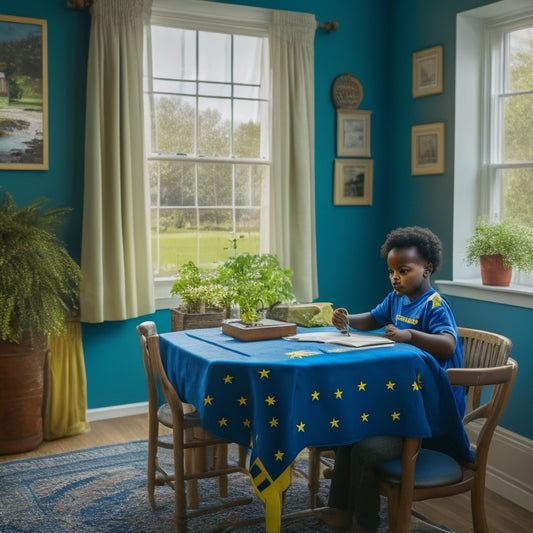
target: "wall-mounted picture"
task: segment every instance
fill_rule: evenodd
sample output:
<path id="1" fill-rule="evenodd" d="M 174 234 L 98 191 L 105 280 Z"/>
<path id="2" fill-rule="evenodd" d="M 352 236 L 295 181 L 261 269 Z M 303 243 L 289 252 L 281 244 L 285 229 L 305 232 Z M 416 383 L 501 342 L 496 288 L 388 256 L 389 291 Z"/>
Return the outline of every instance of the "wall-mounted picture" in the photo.
<path id="1" fill-rule="evenodd" d="M 0 169 L 48 170 L 48 106 L 47 77 L 47 20 L 0 15 Z"/>
<path id="2" fill-rule="evenodd" d="M 367 159 L 344 159 L 342 160 L 335 160 L 334 165 L 334 205 L 372 205 L 373 160 Z"/>
<path id="3" fill-rule="evenodd" d="M 360 157 L 371 157 L 370 146 L 370 121 L 371 111 L 351 110 L 343 110 L 337 110 L 337 156 Z"/>
<path id="4" fill-rule="evenodd" d="M 443 46 L 437 46 L 413 53 L 412 62 L 412 84 L 413 98 L 415 98 L 443 92 Z"/>
<path id="5" fill-rule="evenodd" d="M 421 175 L 440 174 L 444 173 L 444 122 L 421 125 L 412 127 L 411 138 L 411 161 L 412 167 L 411 171 L 412 175 Z"/>

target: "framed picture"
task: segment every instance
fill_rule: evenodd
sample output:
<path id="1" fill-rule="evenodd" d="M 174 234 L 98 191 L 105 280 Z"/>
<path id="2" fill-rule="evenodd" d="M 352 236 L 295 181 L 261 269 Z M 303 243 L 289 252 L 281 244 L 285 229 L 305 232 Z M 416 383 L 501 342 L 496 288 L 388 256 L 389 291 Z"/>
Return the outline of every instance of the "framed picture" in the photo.
<path id="1" fill-rule="evenodd" d="M 444 173 L 444 122 L 421 125 L 412 127 L 411 136 L 411 171 L 412 175 L 419 175 L 440 174 Z"/>
<path id="2" fill-rule="evenodd" d="M 362 157 L 370 157 L 370 121 L 371 111 L 351 110 L 345 110 L 339 109 L 337 112 L 337 156 Z"/>
<path id="3" fill-rule="evenodd" d="M 412 62 L 412 82 L 413 98 L 416 98 L 428 95 L 442 93 L 443 91 L 443 81 L 442 77 L 443 67 L 443 46 L 437 46 L 428 49 L 413 53 Z"/>
<path id="4" fill-rule="evenodd" d="M 344 159 L 342 160 L 335 160 L 334 165 L 334 205 L 372 205 L 373 160 L 369 159 Z"/>
<path id="5" fill-rule="evenodd" d="M 0 169 L 48 170 L 48 91 L 47 68 L 47 20 L 0 15 Z"/>

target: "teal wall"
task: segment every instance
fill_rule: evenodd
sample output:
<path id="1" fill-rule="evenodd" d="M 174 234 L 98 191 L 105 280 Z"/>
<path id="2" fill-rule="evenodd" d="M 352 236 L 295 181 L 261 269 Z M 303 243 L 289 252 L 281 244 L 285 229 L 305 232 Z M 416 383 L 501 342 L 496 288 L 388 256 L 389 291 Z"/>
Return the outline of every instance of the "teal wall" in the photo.
<path id="1" fill-rule="evenodd" d="M 340 25 L 339 32 L 325 33 L 317 30 L 315 49 L 316 153 L 316 209 L 319 285 L 319 299 L 348 307 L 355 312 L 367 310 L 382 298 L 389 289 L 385 266 L 379 256 L 379 248 L 387 232 L 397 226 L 417 224 L 430 226 L 442 237 L 445 248 L 445 262 L 438 277 L 451 279 L 452 271 L 454 78 L 455 62 L 455 17 L 457 12 L 490 3 L 486 0 L 377 0 L 370 2 L 363 0 L 232 0 L 235 4 L 313 12 L 319 21 L 336 20 Z M 65 205 L 74 208 L 62 234 L 74 258 L 79 261 L 83 197 L 83 145 L 86 68 L 90 19 L 89 12 L 66 9 L 66 0 L 2 0 L 1 14 L 41 18 L 48 20 L 50 171 L 0 171 L 0 187 L 12 193 L 18 203 L 23 205 L 40 195 L 51 199 L 51 205 Z M 141 320 L 154 318 L 161 332 L 171 329 L 168 311 L 158 311 L 155 315 L 122 322 L 83 325 L 83 341 L 87 372 L 89 409 L 146 401 L 145 381 L 135 328 Z M 374 197 L 372 206 L 336 207 L 332 206 L 332 172 L 335 155 L 335 112 L 330 99 L 331 84 L 337 76 L 347 72 L 354 74 L 363 83 L 364 95 L 360 108 L 372 111 L 371 147 L 374 164 Z M 459 324 L 493 330 L 512 337 L 520 367 L 518 379 L 502 426 L 533 439 L 533 422 L 520 415 L 522 406 L 532 397 L 527 387 L 533 372 L 527 348 L 527 323 L 532 317 L 532 310 L 450 297 Z M 438 121 L 446 122 L 446 172 L 442 175 L 415 178 L 410 175 L 410 129 L 412 125 Z M 413 100 L 411 96 L 411 52 L 440 44 L 444 46 L 444 94 Z"/>

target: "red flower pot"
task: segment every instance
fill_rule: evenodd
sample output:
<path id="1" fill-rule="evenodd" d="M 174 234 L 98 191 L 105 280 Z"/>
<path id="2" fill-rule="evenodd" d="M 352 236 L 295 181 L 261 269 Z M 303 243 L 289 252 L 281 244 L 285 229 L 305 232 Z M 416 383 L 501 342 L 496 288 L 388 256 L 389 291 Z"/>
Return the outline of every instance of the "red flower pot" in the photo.
<path id="1" fill-rule="evenodd" d="M 512 270 L 511 268 L 505 268 L 503 262 L 503 257 L 500 254 L 496 255 L 485 255 L 480 257 L 480 262 L 482 283 L 485 285 L 494 286 L 509 286 L 511 280 Z"/>

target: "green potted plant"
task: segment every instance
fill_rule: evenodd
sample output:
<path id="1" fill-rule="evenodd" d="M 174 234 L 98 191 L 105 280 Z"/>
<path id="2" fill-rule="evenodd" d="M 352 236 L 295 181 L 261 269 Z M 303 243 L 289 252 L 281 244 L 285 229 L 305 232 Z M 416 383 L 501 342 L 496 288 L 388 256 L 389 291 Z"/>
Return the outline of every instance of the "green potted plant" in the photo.
<path id="1" fill-rule="evenodd" d="M 180 306 L 171 310 L 171 326 L 173 331 L 179 331 L 185 329 L 194 329 L 208 327 L 216 327 L 221 325 L 222 321 L 226 316 L 226 310 L 228 291 L 219 281 L 216 270 L 201 270 L 193 261 L 189 261 L 179 268 L 170 293 L 179 296 L 182 302 Z"/>
<path id="2" fill-rule="evenodd" d="M 465 259 L 467 264 L 480 264 L 481 270 L 482 283 L 486 285 L 509 286 L 513 269 L 528 273 L 533 272 L 533 230 L 508 220 L 500 222 L 491 222 L 485 217 L 481 217 L 477 222 L 472 236 L 466 242 L 466 255 Z"/>
<path id="3" fill-rule="evenodd" d="M 69 255 L 63 242 L 56 236 L 55 231 L 60 219 L 71 209 L 65 208 L 44 209 L 44 200 L 40 199 L 23 208 L 18 208 L 10 194 L 5 192 L 3 202 L 0 206 L 0 310 L 0 453 L 17 453 L 34 448 L 42 442 L 42 411 L 45 356 L 48 350 L 48 335 L 61 334 L 66 319 L 78 309 L 79 296 L 80 268 Z"/>
<path id="4" fill-rule="evenodd" d="M 262 316 L 261 312 L 275 303 L 286 302 L 294 300 L 294 296 L 292 292 L 292 273 L 290 269 L 282 268 L 277 257 L 273 254 L 251 254 L 246 252 L 234 257 L 231 257 L 218 267 L 218 282 L 229 289 L 229 297 L 233 303 L 240 307 L 241 317 L 242 322 L 257 322 Z"/>

